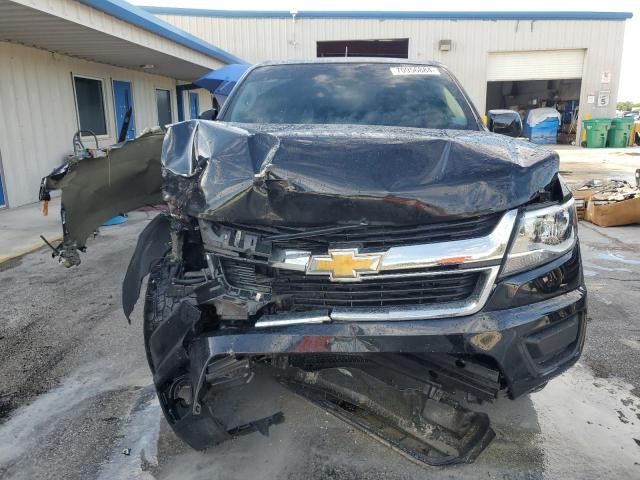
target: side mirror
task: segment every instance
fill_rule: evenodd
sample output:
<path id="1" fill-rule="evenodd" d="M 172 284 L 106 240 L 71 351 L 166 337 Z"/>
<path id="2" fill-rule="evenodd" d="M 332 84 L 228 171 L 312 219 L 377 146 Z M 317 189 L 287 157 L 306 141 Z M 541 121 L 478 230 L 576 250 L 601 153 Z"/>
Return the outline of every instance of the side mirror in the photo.
<path id="1" fill-rule="evenodd" d="M 517 137 L 521 136 L 523 128 L 521 119 L 519 113 L 511 110 L 504 110 L 490 110 L 488 113 L 488 119 L 487 126 L 489 130 L 495 133 L 501 134 L 513 137 Z"/>
<path id="2" fill-rule="evenodd" d="M 211 109 L 205 111 L 200 114 L 198 118 L 204 120 L 214 120 L 216 119 L 218 114 L 218 110 L 216 109 Z"/>

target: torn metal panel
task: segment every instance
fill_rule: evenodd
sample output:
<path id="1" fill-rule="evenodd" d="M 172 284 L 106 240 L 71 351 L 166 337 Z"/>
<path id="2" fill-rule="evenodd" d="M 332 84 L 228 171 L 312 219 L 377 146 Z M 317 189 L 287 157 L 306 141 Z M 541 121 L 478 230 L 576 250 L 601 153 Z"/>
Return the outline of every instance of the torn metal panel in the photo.
<path id="1" fill-rule="evenodd" d="M 139 297 L 142 281 L 151 270 L 163 257 L 170 248 L 170 220 L 168 216 L 164 215 L 157 215 L 145 228 L 140 235 L 134 252 L 129 264 L 122 286 L 122 297 L 123 311 L 130 322 L 130 315 Z"/>
<path id="2" fill-rule="evenodd" d="M 389 127 L 306 125 L 248 125 L 194 120 L 173 125 L 168 132 L 163 148 L 165 171 L 165 197 L 175 212 L 217 221 L 271 225 L 330 225 L 367 221 L 392 224 L 411 224 L 500 212 L 523 205 L 556 186 L 559 161 L 556 152 L 535 148 L 526 142 L 478 131 L 460 131 Z"/>
<path id="3" fill-rule="evenodd" d="M 61 254 L 68 266 L 80 264 L 80 258 L 76 251 L 84 249 L 87 239 L 103 222 L 117 214 L 127 212 L 143 206 L 162 202 L 161 188 L 162 184 L 160 152 L 165 132 L 159 130 L 144 134 L 134 140 L 108 148 L 103 155 L 80 158 L 72 156 L 68 162 L 55 170 L 43 180 L 46 190 L 62 190 L 61 209 L 64 237 Z"/>

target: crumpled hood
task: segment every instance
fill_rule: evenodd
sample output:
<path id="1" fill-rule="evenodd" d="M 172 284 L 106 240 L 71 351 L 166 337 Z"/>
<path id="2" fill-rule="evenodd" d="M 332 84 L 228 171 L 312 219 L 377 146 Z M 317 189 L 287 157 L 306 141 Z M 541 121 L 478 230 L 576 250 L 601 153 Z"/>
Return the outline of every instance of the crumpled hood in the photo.
<path id="1" fill-rule="evenodd" d="M 446 131 L 405 128 L 333 125 L 274 125 L 258 126 L 194 120 L 173 125 L 165 137 L 162 154 L 164 169 L 164 193 L 173 213 L 191 215 L 218 221 L 255 224 L 315 225 L 366 221 L 378 223 L 411 224 L 504 211 L 527 203 L 544 190 L 549 190 L 557 180 L 559 161 L 556 153 L 520 140 L 480 131 Z"/>

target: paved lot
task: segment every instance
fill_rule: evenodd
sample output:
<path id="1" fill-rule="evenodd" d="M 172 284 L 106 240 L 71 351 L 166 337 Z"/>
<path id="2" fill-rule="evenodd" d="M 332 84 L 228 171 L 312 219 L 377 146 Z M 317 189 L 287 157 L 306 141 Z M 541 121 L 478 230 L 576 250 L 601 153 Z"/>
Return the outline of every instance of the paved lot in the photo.
<path id="1" fill-rule="evenodd" d="M 473 465 L 426 469 L 414 464 L 268 380 L 259 380 L 261 407 L 267 414 L 282 409 L 287 422 L 272 428 L 269 437 L 254 434 L 231 441 L 205 453 L 194 452 L 179 443 L 163 420 L 152 390 L 142 346 L 140 308 L 134 312 L 132 325 L 127 324 L 120 307 L 120 284 L 136 238 L 148 220 L 147 214 L 137 213 L 123 226 L 104 228 L 91 245 L 80 267 L 69 271 L 56 264 L 44 249 L 0 265 L 0 478 L 25 479 L 230 479 L 234 478 L 285 479 L 479 478 L 556 479 L 640 478 L 640 323 L 637 314 L 640 303 L 640 226 L 604 229 L 583 223 L 580 232 L 589 294 L 590 322 L 585 352 L 580 364 L 539 392 L 514 401 L 504 399 L 479 407 L 490 414 L 497 438 Z M 592 169 L 602 173 L 607 170 L 596 160 L 571 171 Z M 628 175 L 633 165 L 624 158 L 623 173 Z"/>
<path id="2" fill-rule="evenodd" d="M 612 178 L 625 180 L 631 183 L 635 182 L 634 174 L 636 169 L 640 168 L 640 147 L 613 149 L 589 149 L 572 146 L 554 146 L 555 150 L 560 154 L 561 160 L 560 172 L 569 184 L 581 184 L 593 178 Z"/>
<path id="3" fill-rule="evenodd" d="M 62 238 L 62 229 L 60 221 L 60 197 L 52 199 L 49 205 L 50 214 L 45 217 L 42 213 L 40 204 L 36 203 L 10 209 L 0 209 L 0 256 L 0 262 L 23 255 L 45 245 L 39 235 L 43 235 L 49 242 L 56 242 Z"/>

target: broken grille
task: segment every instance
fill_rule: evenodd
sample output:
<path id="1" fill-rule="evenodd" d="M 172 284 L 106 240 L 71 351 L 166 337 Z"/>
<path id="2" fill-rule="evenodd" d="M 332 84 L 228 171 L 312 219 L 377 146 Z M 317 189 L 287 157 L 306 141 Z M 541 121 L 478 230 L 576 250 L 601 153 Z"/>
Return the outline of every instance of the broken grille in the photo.
<path id="1" fill-rule="evenodd" d="M 354 245 L 364 249 L 372 249 L 381 250 L 393 247 L 454 241 L 482 237 L 491 233 L 501 218 L 502 214 L 495 214 L 428 224 L 401 226 L 384 226 L 368 225 L 338 232 L 317 234 L 305 238 L 278 240 L 277 236 L 301 233 L 307 231 L 303 228 L 286 227 L 231 225 L 227 226 L 263 235 L 266 241 L 273 236 L 273 245 L 278 248 L 310 251 L 311 253 L 326 252 L 328 248 L 347 245 Z"/>

